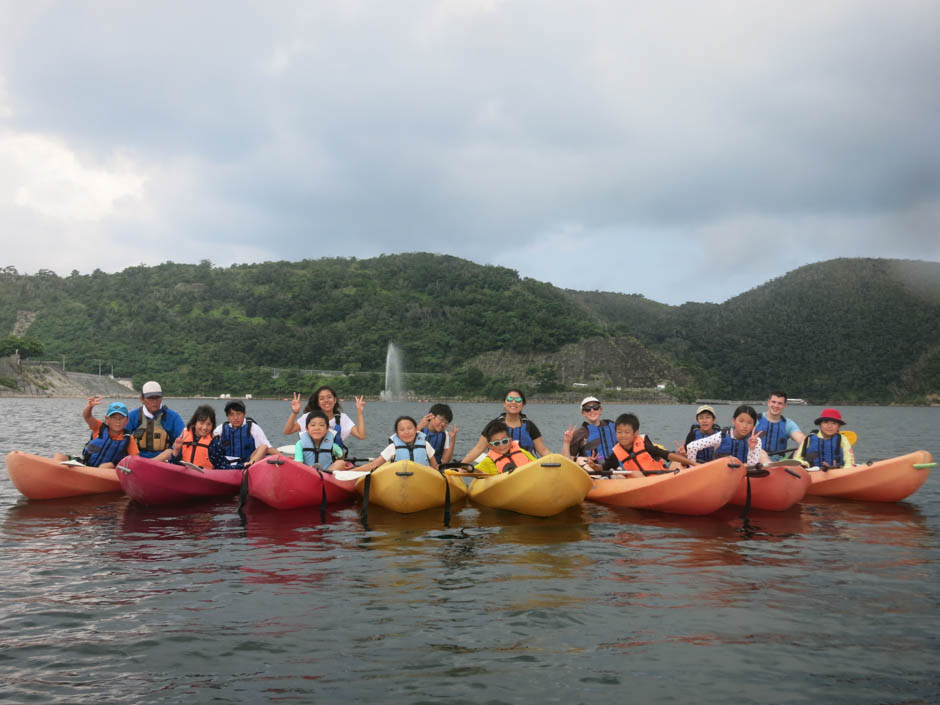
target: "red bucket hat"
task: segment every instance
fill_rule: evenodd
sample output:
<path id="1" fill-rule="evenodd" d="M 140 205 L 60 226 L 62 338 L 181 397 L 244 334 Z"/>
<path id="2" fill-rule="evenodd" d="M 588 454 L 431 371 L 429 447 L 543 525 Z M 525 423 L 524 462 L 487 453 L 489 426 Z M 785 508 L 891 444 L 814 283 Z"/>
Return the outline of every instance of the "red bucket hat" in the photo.
<path id="1" fill-rule="evenodd" d="M 842 418 L 841 414 L 838 410 L 830 408 L 826 408 L 822 410 L 820 417 L 816 419 L 814 423 L 818 425 L 823 421 L 827 420 L 832 421 L 836 421 L 840 426 L 846 423 Z"/>

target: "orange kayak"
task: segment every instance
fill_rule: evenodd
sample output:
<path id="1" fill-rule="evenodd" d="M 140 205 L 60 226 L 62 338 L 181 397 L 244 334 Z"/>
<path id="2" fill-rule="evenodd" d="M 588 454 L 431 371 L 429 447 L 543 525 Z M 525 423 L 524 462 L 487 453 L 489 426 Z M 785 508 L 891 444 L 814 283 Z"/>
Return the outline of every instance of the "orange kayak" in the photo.
<path id="1" fill-rule="evenodd" d="M 13 451 L 6 456 L 6 468 L 12 482 L 18 491 L 30 499 L 52 499 L 84 495 L 115 492 L 122 492 L 115 468 L 102 468 L 87 466 L 71 466 L 52 459 L 30 454 L 20 451 Z"/>
<path id="2" fill-rule="evenodd" d="M 796 466 L 775 466 L 771 464 L 763 468 L 769 471 L 769 475 L 758 477 L 746 477 L 741 480 L 729 503 L 744 506 L 747 500 L 747 487 L 749 481 L 751 488 L 751 508 L 775 511 L 784 511 L 803 499 L 811 484 L 810 473 L 804 468 Z"/>
<path id="3" fill-rule="evenodd" d="M 745 466 L 735 458 L 723 457 L 706 463 L 659 475 L 637 476 L 618 476 L 594 479 L 593 486 L 587 495 L 587 499 L 606 504 L 686 515 L 702 515 L 714 512 L 729 502 L 745 475 Z"/>
<path id="4" fill-rule="evenodd" d="M 920 450 L 905 455 L 868 464 L 828 470 L 818 469 L 810 472 L 811 484 L 807 494 L 812 495 L 881 502 L 893 502 L 901 500 L 913 494 L 924 484 L 934 463 L 932 456 L 928 451 Z"/>

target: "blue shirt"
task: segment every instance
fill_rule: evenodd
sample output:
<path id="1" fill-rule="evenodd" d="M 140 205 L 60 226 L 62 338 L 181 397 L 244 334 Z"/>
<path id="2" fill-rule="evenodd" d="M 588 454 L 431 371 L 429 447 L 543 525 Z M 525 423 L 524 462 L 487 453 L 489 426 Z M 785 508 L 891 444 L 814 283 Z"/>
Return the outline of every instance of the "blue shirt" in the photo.
<path id="1" fill-rule="evenodd" d="M 161 420 L 162 427 L 167 431 L 169 437 L 167 448 L 171 447 L 176 438 L 182 435 L 185 425 L 178 413 L 169 409 L 164 405 L 156 414 L 166 413 Z M 132 434 L 141 424 L 141 406 L 133 410 L 129 413 L 127 422 L 124 431 Z M 163 451 L 146 451 L 140 446 L 140 453 L 141 457 L 150 458 L 154 457 Z"/>

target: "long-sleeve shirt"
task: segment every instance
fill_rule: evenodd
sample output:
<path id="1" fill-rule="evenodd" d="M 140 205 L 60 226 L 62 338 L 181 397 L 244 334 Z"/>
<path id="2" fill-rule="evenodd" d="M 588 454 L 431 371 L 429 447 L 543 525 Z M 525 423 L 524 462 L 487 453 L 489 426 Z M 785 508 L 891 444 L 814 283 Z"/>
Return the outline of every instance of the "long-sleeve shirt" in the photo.
<path id="1" fill-rule="evenodd" d="M 718 432 L 704 438 L 690 442 L 686 447 L 686 453 L 689 458 L 695 458 L 699 451 L 711 447 L 717 448 L 721 444 L 722 438 L 722 432 Z M 746 462 L 750 465 L 754 465 L 759 464 L 762 446 L 760 438 L 758 436 L 756 445 L 749 449 Z M 739 442 L 747 439 L 737 439 Z"/>

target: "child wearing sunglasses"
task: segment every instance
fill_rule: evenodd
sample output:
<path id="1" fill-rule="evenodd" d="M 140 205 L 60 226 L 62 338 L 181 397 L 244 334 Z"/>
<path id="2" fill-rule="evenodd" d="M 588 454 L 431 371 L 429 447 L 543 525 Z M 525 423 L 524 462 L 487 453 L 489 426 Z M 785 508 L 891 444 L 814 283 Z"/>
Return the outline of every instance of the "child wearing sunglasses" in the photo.
<path id="1" fill-rule="evenodd" d="M 524 394 L 516 388 L 510 388 L 504 396 L 504 412 L 499 415 L 496 420 L 502 421 L 506 427 L 510 438 L 518 442 L 522 449 L 539 456 L 551 453 L 542 439 L 542 435 L 538 427 L 522 413 L 526 402 Z M 463 462 L 475 462 L 479 455 L 486 452 L 489 447 L 484 433 L 474 446 L 463 458 Z"/>
<path id="2" fill-rule="evenodd" d="M 485 458 L 475 466 L 475 469 L 483 473 L 492 474 L 507 472 L 537 460 L 532 454 L 520 447 L 518 442 L 510 438 L 509 429 L 503 421 L 496 419 L 489 422 L 482 432 L 487 444 L 487 453 Z"/>

